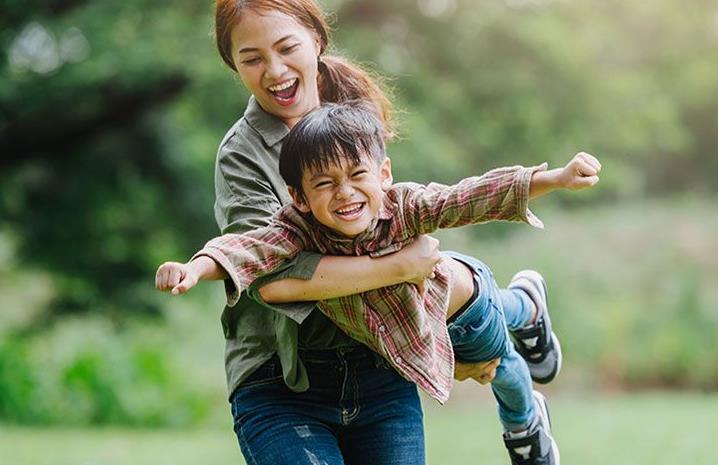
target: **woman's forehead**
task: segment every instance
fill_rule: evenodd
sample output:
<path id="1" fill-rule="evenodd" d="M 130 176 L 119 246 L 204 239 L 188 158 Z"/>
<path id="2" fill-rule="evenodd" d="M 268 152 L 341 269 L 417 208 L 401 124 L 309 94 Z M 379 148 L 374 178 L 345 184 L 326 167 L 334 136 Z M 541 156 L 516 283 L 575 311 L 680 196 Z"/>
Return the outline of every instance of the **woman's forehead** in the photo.
<path id="1" fill-rule="evenodd" d="M 298 38 L 304 38 L 311 36 L 311 32 L 294 18 L 284 13 L 277 11 L 255 11 L 250 9 L 242 13 L 240 20 L 234 27 L 232 31 L 232 42 L 235 47 L 259 47 L 271 46 L 282 39 L 288 36 L 295 36 Z"/>

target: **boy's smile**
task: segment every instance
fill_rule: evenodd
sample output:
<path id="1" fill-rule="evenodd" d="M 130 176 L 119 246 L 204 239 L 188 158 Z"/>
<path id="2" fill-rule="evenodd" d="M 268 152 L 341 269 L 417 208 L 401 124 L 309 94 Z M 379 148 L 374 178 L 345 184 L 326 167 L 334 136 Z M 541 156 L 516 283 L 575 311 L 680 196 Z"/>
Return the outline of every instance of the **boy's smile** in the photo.
<path id="1" fill-rule="evenodd" d="M 303 213 L 311 212 L 318 222 L 327 227 L 348 237 L 357 236 L 369 228 L 382 205 L 385 191 L 389 189 L 392 183 L 390 160 L 386 157 L 379 166 L 371 156 L 365 156 L 360 164 L 356 165 L 348 161 L 343 162 L 339 165 L 334 164 L 325 168 L 305 170 L 302 178 L 303 198 L 298 198 L 298 194 L 289 188 L 295 204 Z"/>

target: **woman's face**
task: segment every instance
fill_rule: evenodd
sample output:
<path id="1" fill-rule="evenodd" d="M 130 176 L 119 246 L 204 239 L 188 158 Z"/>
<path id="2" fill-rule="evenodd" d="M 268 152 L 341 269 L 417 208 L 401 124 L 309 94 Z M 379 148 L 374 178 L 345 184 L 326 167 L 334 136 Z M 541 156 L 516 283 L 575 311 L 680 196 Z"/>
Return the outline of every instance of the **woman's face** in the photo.
<path id="1" fill-rule="evenodd" d="M 279 12 L 267 12 L 257 13 L 251 10 L 242 13 L 242 19 L 232 32 L 232 56 L 240 77 L 244 84 L 265 111 L 278 117 L 291 128 L 299 119 L 320 104 L 317 81 L 319 46 L 316 34 L 306 28 L 289 16 Z"/>

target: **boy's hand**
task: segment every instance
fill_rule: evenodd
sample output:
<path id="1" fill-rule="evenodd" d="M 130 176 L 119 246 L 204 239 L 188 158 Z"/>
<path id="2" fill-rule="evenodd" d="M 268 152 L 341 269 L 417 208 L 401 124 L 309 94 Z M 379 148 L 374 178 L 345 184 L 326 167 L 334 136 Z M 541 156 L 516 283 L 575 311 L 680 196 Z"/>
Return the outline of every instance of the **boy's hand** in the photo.
<path id="1" fill-rule="evenodd" d="M 166 262 L 159 267 L 156 274 L 156 288 L 161 291 L 169 291 L 174 295 L 182 294 L 186 292 L 197 284 L 199 280 L 199 276 L 194 268 L 187 264 L 175 262 Z"/>
<path id="2" fill-rule="evenodd" d="M 439 253 L 439 241 L 431 236 L 425 235 L 420 235 L 410 244 L 402 249 L 398 252 L 402 257 L 402 262 L 406 270 L 405 277 L 405 282 L 416 285 L 420 294 L 423 295 L 425 290 L 425 282 L 427 278 L 434 278 L 434 266 L 440 261 L 441 257 Z"/>
<path id="3" fill-rule="evenodd" d="M 599 180 L 598 174 L 601 170 L 601 163 L 593 156 L 584 152 L 580 152 L 573 157 L 558 173 L 557 179 L 560 187 L 572 190 L 578 190 L 591 187 L 596 184 Z"/>
<path id="4" fill-rule="evenodd" d="M 601 170 L 601 164 L 596 158 L 589 154 L 584 152 L 580 152 L 573 157 L 563 168 L 559 168 L 546 171 L 535 171 L 531 179 L 529 198 L 533 199 L 558 189 L 580 190 L 591 187 L 596 184 L 599 180 L 598 174 Z"/>

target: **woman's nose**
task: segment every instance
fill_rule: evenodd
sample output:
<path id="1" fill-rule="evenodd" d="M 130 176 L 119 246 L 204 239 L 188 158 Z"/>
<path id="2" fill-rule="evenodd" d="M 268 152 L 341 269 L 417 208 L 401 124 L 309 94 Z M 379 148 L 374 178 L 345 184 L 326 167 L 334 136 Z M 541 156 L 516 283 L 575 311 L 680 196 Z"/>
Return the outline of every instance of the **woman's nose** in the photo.
<path id="1" fill-rule="evenodd" d="M 265 70 L 265 74 L 267 78 L 272 79 L 277 79 L 281 77 L 285 72 L 287 68 L 284 62 L 281 58 L 277 57 L 271 57 L 267 62 Z"/>

